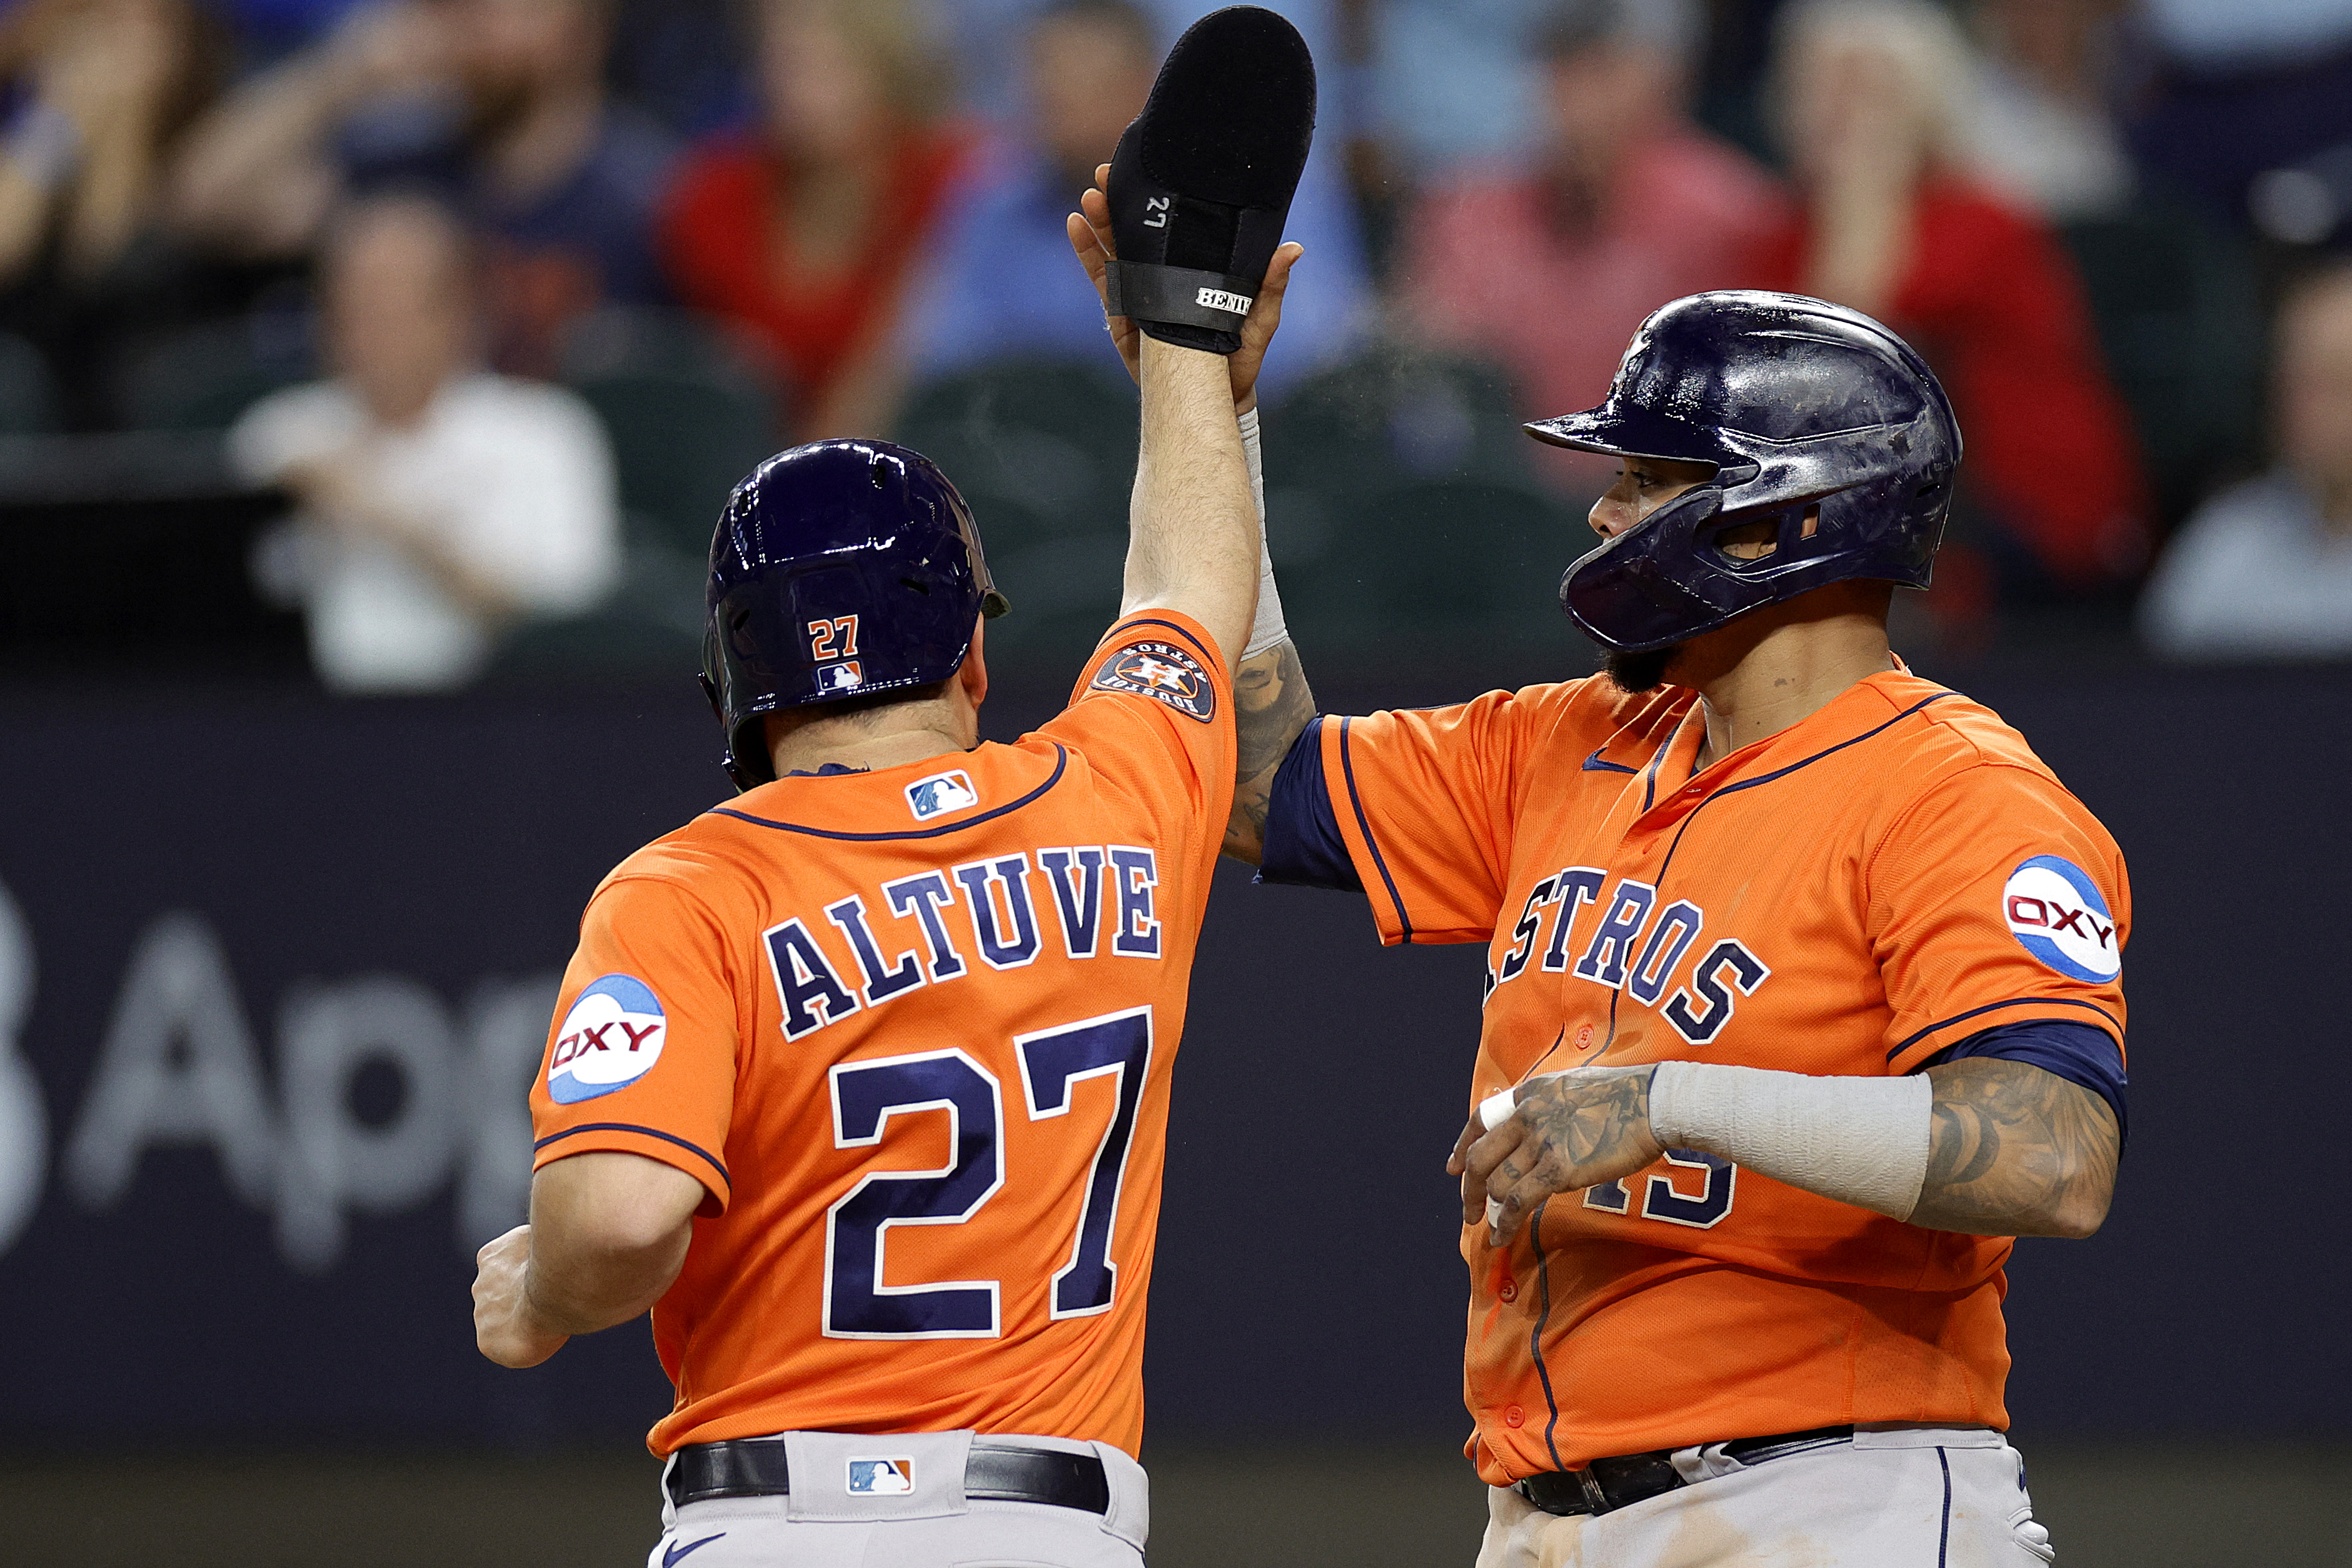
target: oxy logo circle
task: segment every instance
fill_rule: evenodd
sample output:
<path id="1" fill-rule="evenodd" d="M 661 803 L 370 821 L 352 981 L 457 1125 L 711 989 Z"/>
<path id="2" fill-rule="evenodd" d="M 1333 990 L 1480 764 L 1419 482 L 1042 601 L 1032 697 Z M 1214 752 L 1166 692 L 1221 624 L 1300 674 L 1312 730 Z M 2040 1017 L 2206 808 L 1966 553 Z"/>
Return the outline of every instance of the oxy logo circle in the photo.
<path id="1" fill-rule="evenodd" d="M 2060 973 L 2085 982 L 2101 983 L 2114 980 L 2121 973 L 2120 943 L 2107 903 L 2093 879 L 2078 867 L 2061 857 L 2043 855 L 2023 861 L 2010 874 L 2002 891 L 2002 911 L 2009 929 L 2035 958 Z"/>
<path id="2" fill-rule="evenodd" d="M 643 981 L 623 973 L 600 976 L 579 994 L 556 1033 L 547 1067 L 549 1092 L 558 1103 L 574 1103 L 614 1091 L 638 1080 L 656 1065 L 666 1041 L 666 1015 L 653 991 Z"/>

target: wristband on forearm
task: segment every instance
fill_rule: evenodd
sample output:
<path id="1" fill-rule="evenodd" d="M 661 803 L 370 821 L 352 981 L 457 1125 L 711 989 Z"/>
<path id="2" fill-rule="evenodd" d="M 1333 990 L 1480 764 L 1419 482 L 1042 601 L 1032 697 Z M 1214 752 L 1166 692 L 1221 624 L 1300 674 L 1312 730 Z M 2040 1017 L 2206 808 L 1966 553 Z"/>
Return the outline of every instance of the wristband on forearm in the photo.
<path id="1" fill-rule="evenodd" d="M 1238 416 L 1244 457 L 1260 528 L 1261 572 L 1255 616 L 1243 656 L 1244 659 L 1254 658 L 1288 638 L 1266 540 L 1265 490 L 1258 410 L 1254 407 Z"/>
<path id="2" fill-rule="evenodd" d="M 1916 1208 L 1926 1180 L 1932 1125 L 1933 1086 L 1927 1078 L 1814 1077 L 1790 1072 L 1681 1061 L 1659 1063 L 1649 1089 L 1652 1132 L 1663 1147 L 1690 1149 L 1717 1155 L 1771 1179 L 1901 1220 Z"/>

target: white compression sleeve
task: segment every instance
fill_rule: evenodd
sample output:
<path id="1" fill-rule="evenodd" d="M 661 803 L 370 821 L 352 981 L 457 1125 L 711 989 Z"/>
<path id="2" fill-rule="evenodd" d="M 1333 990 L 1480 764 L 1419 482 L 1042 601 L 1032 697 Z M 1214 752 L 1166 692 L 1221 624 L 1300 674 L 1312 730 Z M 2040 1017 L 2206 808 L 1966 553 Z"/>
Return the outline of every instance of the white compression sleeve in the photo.
<path id="1" fill-rule="evenodd" d="M 1790 1072 L 1681 1061 L 1659 1063 L 1649 1091 L 1651 1129 L 1662 1146 L 1710 1152 L 1778 1181 L 1902 1220 L 1914 1212 L 1924 1186 L 1930 1147 L 1933 1088 L 1927 1078 L 1812 1077 Z"/>
<path id="2" fill-rule="evenodd" d="M 1265 536 L 1265 510 L 1261 437 L 1258 411 L 1255 407 L 1237 417 L 1261 531 L 1261 574 L 1255 617 L 1243 656 L 1245 660 L 1265 651 L 1288 638 Z"/>

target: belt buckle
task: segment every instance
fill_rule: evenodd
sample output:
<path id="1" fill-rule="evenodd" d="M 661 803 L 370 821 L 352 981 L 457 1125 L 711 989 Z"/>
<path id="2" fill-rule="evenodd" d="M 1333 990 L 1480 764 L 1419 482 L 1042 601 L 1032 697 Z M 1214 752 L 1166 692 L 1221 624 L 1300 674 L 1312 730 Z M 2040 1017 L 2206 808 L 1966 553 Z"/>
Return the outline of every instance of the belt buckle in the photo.
<path id="1" fill-rule="evenodd" d="M 1612 1507 L 1604 1489 L 1590 1465 L 1583 1468 L 1571 1472 L 1578 1479 L 1591 1513 L 1595 1517 L 1612 1511 Z"/>

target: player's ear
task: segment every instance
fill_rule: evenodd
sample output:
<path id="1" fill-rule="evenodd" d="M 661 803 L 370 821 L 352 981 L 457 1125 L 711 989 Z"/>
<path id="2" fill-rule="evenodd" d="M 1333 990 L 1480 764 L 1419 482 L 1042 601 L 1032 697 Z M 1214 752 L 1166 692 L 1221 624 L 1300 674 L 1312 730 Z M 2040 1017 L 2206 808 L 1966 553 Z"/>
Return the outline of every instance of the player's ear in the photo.
<path id="1" fill-rule="evenodd" d="M 984 616 L 976 621 L 973 640 L 957 677 L 973 709 L 977 710 L 984 700 L 988 687 L 988 680 L 983 654 L 986 619 Z"/>

